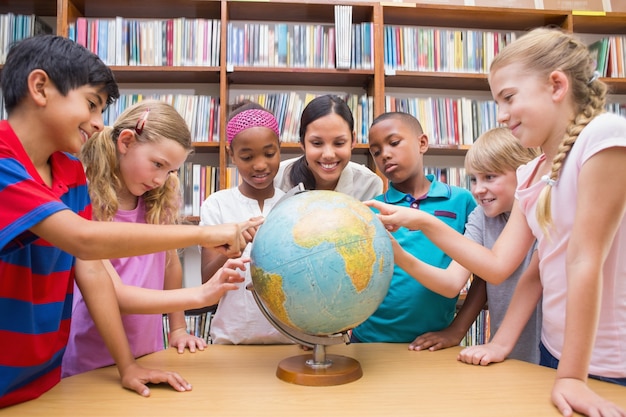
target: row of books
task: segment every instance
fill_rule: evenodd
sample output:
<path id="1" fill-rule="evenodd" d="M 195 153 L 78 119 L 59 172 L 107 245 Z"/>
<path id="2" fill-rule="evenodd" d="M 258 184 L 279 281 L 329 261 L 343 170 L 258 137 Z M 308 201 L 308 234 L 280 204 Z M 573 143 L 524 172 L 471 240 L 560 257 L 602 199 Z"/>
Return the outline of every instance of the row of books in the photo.
<path id="1" fill-rule="evenodd" d="M 185 319 L 188 333 L 197 337 L 204 339 L 206 343 L 211 344 L 210 327 L 212 316 L 212 311 L 206 311 L 198 314 L 185 315 Z M 170 328 L 168 315 L 164 314 L 162 317 L 163 325 L 163 341 L 165 350 L 169 347 L 169 334 Z"/>
<path id="2" fill-rule="evenodd" d="M 490 338 L 490 324 L 489 313 L 487 309 L 481 311 L 463 339 L 460 344 L 462 346 L 469 346 L 483 344 L 489 342 Z"/>
<path id="3" fill-rule="evenodd" d="M 606 105 L 607 111 L 626 117 L 626 103 L 609 103 Z"/>
<path id="4" fill-rule="evenodd" d="M 468 30 L 392 25 L 384 25 L 384 60 L 386 72 L 397 70 L 408 71 L 426 71 L 486 73 L 493 58 L 503 47 L 516 39 L 516 32 L 498 32 L 479 30 Z"/>
<path id="5" fill-rule="evenodd" d="M 0 14 L 0 64 L 4 64 L 7 52 L 13 43 L 28 37 L 41 34 L 50 34 L 53 32 L 51 27 L 38 16 L 34 15 L 28 15 L 8 13 L 6 14 Z"/>
<path id="6" fill-rule="evenodd" d="M 221 21 L 217 19 L 174 18 L 170 19 L 127 19 L 122 17 L 110 18 L 87 18 L 79 17 L 75 23 L 69 23 L 67 36 L 95 53 L 108 65 L 133 66 L 220 66 L 220 49 Z"/>
<path id="7" fill-rule="evenodd" d="M 451 185 L 465 188 L 469 190 L 470 188 L 469 178 L 464 167 L 446 167 L 426 166 L 424 169 L 426 175 L 434 175 L 435 179 L 441 182 Z"/>
<path id="8" fill-rule="evenodd" d="M 623 78 L 626 77 L 626 56 L 625 52 L 626 44 L 626 36 L 622 35 L 617 35 L 604 38 L 589 45 L 589 49 L 596 61 L 596 67 L 601 77 Z"/>
<path id="9" fill-rule="evenodd" d="M 196 163 L 189 161 L 184 163 L 179 170 L 179 178 L 183 205 L 181 214 L 183 217 L 190 216 L 200 216 L 200 209 L 202 204 L 207 197 L 214 192 L 220 190 L 220 180 L 219 167 Z M 238 170 L 233 166 L 228 166 L 225 171 L 225 187 L 230 188 L 238 186 L 241 180 Z"/>
<path id="10" fill-rule="evenodd" d="M 227 64 L 235 66 L 299 67 L 316 68 L 335 68 L 337 56 L 342 60 L 337 63 L 337 68 L 373 69 L 373 22 L 352 24 L 352 6 L 336 6 L 336 25 L 284 23 L 273 24 L 249 22 L 230 22 L 228 26 L 228 39 L 232 39 L 227 50 Z M 217 19 L 174 18 L 170 19 L 130 19 L 117 16 L 113 18 L 90 18 L 80 17 L 68 25 L 68 36 L 98 55 L 107 65 L 188 66 L 219 66 L 221 21 Z"/>
<path id="11" fill-rule="evenodd" d="M 385 101 L 386 111 L 397 111 L 409 113 L 416 117 L 420 122 L 424 132 L 429 138 L 429 143 L 439 145 L 471 145 L 478 136 L 488 130 L 497 126 L 497 108 L 494 100 L 483 100 L 467 98 L 435 97 L 417 97 L 403 98 L 386 96 Z"/>
<path id="12" fill-rule="evenodd" d="M 313 99 L 322 94 L 310 93 L 304 93 L 292 91 L 283 93 L 269 93 L 241 94 L 233 98 L 233 104 L 246 99 L 258 103 L 275 115 L 278 123 L 282 142 L 297 143 L 300 141 L 299 133 L 300 117 L 306 105 Z M 372 96 L 354 94 L 340 93 L 335 93 L 345 101 L 353 113 L 356 136 L 356 141 L 363 144 L 368 142 L 367 135 L 368 130 L 373 120 L 373 100 Z"/>
<path id="13" fill-rule="evenodd" d="M 219 98 L 211 96 L 203 95 L 169 94 L 152 94 L 148 95 L 138 94 L 124 94 L 117 100 L 107 108 L 103 115 L 104 124 L 111 126 L 122 112 L 130 106 L 145 99 L 154 99 L 166 102 L 174 107 L 182 116 L 185 120 L 191 132 L 192 141 L 197 142 L 219 142 L 219 119 L 220 111 Z"/>
<path id="14" fill-rule="evenodd" d="M 373 69 L 373 23 L 367 22 L 348 26 L 350 34 L 347 41 L 340 41 L 338 37 L 336 26 L 324 24 L 272 23 L 235 21 L 228 24 L 228 39 L 232 40 L 227 46 L 227 65 L 233 66 L 279 67 L 298 68 L 322 68 Z M 342 44 L 350 42 L 348 47 Z M 342 58 L 341 63 L 336 60 Z"/>

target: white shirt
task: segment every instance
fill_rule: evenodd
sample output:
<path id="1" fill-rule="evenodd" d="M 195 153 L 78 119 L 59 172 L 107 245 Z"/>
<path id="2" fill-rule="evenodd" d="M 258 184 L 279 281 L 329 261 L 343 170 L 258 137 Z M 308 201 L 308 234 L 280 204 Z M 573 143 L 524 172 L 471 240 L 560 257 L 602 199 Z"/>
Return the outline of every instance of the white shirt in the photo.
<path id="1" fill-rule="evenodd" d="M 352 161 L 351 160 L 342 172 L 335 190 L 351 196 L 361 201 L 369 200 L 383 193 L 383 182 L 381 178 L 368 168 Z M 289 177 L 295 161 L 301 157 L 286 160 L 281 162 L 279 170 L 274 180 L 274 186 L 286 192 L 297 184 L 292 184 Z"/>

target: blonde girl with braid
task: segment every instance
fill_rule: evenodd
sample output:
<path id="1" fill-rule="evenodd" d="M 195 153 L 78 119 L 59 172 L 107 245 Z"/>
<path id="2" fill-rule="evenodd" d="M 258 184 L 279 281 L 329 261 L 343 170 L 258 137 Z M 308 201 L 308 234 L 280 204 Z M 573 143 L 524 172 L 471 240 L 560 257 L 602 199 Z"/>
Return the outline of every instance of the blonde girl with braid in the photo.
<path id="1" fill-rule="evenodd" d="M 139 102 L 122 113 L 112 127 L 107 127 L 92 136 L 81 149 L 80 158 L 85 166 L 94 219 L 103 222 L 119 222 L 170 225 L 179 223 L 179 212 L 181 200 L 177 171 L 192 150 L 190 133 L 185 121 L 173 107 L 163 102 L 150 100 Z M 187 347 L 191 352 L 207 347 L 204 339 L 188 334 L 183 310 L 215 304 L 225 292 L 238 288 L 244 282 L 236 268 L 245 269 L 243 259 L 229 259 L 210 282 L 199 288 L 182 288 L 182 268 L 176 249 L 144 255 L 121 258 L 104 262 L 114 283 L 125 331 L 134 357 L 138 357 L 164 349 L 162 314 L 169 313 L 169 344 L 183 353 Z M 114 363 L 90 315 L 80 291 L 75 287 L 70 337 L 62 362 L 63 377 L 110 365 Z"/>
<path id="2" fill-rule="evenodd" d="M 381 210 L 381 218 L 390 230 L 403 226 L 421 230 L 457 262 L 487 280 L 509 275 L 519 264 L 536 239 L 541 278 L 520 280 L 506 316 L 498 332 L 489 344 L 465 348 L 458 359 L 469 364 L 483 365 L 504 360 L 535 304 L 542 294 L 541 364 L 556 368 L 556 377 L 551 394 L 552 403 L 567 417 L 575 412 L 592 416 L 626 416 L 626 411 L 597 395 L 587 384 L 589 376 L 626 386 L 626 198 L 626 119 L 604 111 L 607 87 L 598 77 L 593 61 L 585 45 L 574 36 L 556 29 L 539 28 L 529 32 L 505 48 L 492 62 L 489 77 L 490 88 L 498 107 L 498 121 L 509 128 L 524 147 L 541 147 L 542 155 L 518 169 L 516 199 L 508 222 L 491 251 L 442 226 L 441 222 L 416 210 L 372 204 Z"/>

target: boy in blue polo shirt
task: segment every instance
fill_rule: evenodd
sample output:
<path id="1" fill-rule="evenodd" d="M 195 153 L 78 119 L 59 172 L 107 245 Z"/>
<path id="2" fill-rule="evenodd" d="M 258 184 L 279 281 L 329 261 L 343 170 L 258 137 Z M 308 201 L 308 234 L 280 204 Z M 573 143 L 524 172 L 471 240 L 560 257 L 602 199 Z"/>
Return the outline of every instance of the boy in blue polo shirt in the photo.
<path id="1" fill-rule="evenodd" d="M 370 152 L 378 168 L 389 180 L 388 191 L 375 199 L 390 204 L 419 209 L 434 215 L 462 234 L 468 217 L 477 204 L 468 190 L 439 182 L 431 175 L 425 176 L 422 157 L 428 148 L 428 138 L 417 119 L 407 113 L 389 112 L 381 115 L 374 120 L 369 132 Z M 388 293 L 378 309 L 363 323 L 354 329 L 352 335 L 353 341 L 372 342 L 410 343 L 423 333 L 441 330 L 449 326 L 455 315 L 457 297 L 447 298 L 428 289 L 396 265 Z M 408 252 L 425 262 L 445 269 L 452 260 L 421 232 L 401 228 L 392 234 L 394 239 Z"/>

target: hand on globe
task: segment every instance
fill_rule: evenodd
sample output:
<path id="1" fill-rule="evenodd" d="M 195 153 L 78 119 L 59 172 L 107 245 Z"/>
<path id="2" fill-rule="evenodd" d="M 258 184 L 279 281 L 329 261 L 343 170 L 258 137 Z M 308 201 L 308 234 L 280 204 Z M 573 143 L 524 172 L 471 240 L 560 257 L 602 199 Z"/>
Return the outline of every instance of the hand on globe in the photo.
<path id="1" fill-rule="evenodd" d="M 253 217 L 248 220 L 253 223 L 251 227 L 247 222 L 242 224 L 242 234 L 246 243 L 246 244 L 252 242 L 255 236 L 258 229 L 264 220 L 264 216 L 256 216 L 258 217 Z"/>
<path id="2" fill-rule="evenodd" d="M 246 264 L 250 262 L 250 258 L 238 258 L 236 259 L 228 259 L 222 267 L 205 283 L 201 287 L 201 295 L 203 302 L 202 304 L 208 306 L 217 304 L 224 294 L 229 291 L 238 289 L 245 280 L 239 271 L 246 271 Z"/>

